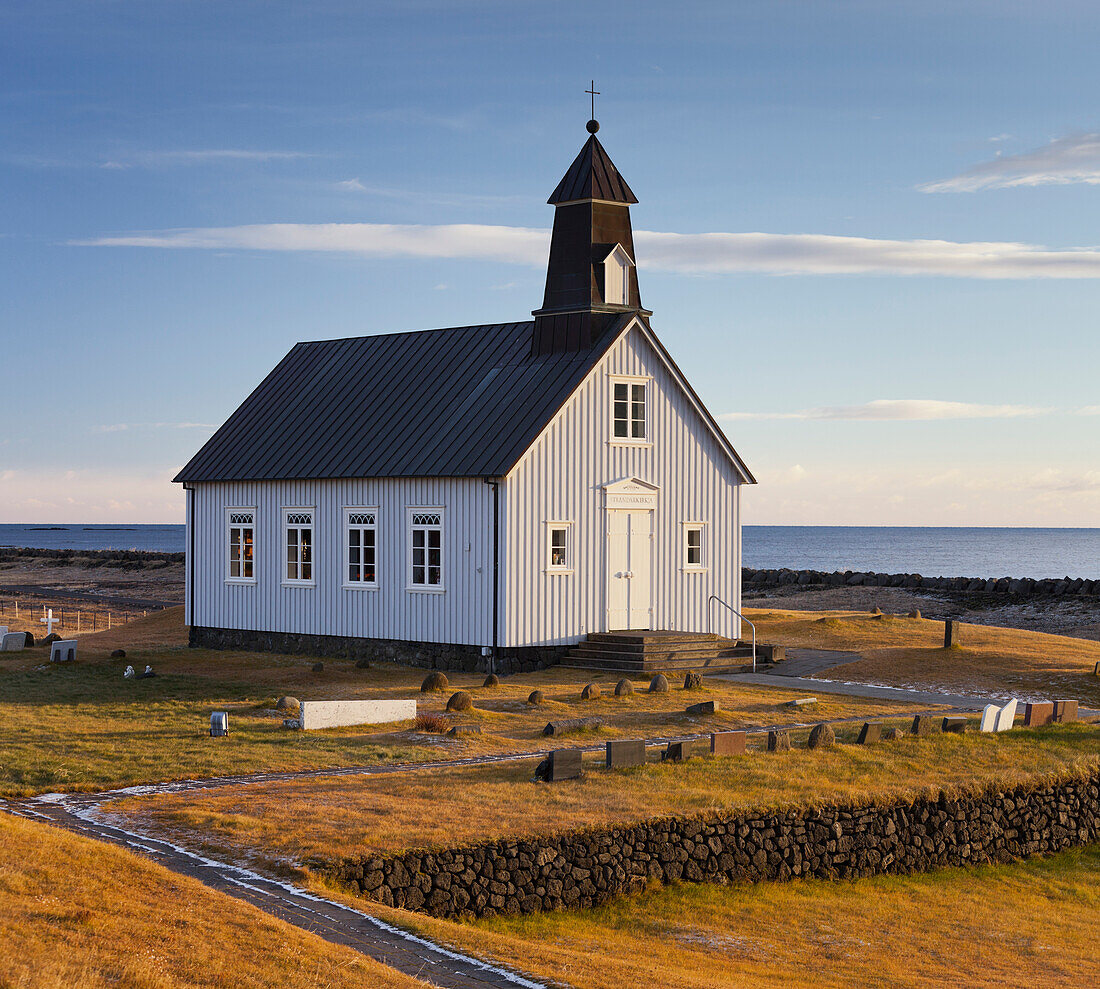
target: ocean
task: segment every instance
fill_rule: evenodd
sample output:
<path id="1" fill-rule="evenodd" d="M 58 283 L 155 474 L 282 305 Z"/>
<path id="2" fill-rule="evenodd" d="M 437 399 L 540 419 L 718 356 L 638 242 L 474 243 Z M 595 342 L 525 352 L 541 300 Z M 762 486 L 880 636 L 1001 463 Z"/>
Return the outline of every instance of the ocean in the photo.
<path id="1" fill-rule="evenodd" d="M 1064 577 L 1100 579 L 1100 528 L 876 527 L 816 526 L 745 526 L 743 533 L 744 565 L 758 569 L 778 568 L 918 573 L 928 576 L 1017 577 Z M 181 553 L 185 547 L 184 525 L 94 524 L 69 523 L 61 525 L 0 524 L 0 546 L 87 549 L 131 549 Z"/>

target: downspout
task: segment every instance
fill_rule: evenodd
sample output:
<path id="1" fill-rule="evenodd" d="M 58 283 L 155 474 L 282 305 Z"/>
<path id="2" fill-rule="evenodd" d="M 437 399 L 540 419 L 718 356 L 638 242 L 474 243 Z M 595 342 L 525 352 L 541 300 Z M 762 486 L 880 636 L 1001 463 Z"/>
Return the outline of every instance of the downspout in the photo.
<path id="1" fill-rule="evenodd" d="M 493 583 L 492 628 L 492 650 L 489 663 L 489 674 L 495 673 L 495 663 L 499 646 L 499 562 L 500 558 L 499 543 L 499 478 L 486 478 L 485 482 L 493 488 Z"/>

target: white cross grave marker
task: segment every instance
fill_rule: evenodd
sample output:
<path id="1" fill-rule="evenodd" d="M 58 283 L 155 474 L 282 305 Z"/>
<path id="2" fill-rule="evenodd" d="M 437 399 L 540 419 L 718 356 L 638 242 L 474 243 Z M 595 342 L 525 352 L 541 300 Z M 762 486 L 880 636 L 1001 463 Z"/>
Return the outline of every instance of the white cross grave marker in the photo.
<path id="1" fill-rule="evenodd" d="M 55 619 L 53 615 L 52 608 L 47 610 L 47 617 L 38 620 L 39 622 L 46 625 L 46 631 L 47 637 L 53 633 L 53 625 L 61 623 L 59 619 Z"/>

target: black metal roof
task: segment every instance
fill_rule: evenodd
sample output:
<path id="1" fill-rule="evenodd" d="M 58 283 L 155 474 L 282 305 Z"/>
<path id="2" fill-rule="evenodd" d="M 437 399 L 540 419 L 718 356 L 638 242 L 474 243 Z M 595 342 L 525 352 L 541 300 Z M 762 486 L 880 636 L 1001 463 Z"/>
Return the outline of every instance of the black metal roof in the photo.
<path id="1" fill-rule="evenodd" d="M 505 476 L 634 316 L 626 313 L 589 349 L 532 356 L 533 321 L 298 343 L 177 475 L 176 482 L 427 476 Z"/>
<path id="2" fill-rule="evenodd" d="M 637 199 L 594 134 L 590 137 L 548 200 L 549 205 L 591 199 L 630 204 L 637 203 Z"/>

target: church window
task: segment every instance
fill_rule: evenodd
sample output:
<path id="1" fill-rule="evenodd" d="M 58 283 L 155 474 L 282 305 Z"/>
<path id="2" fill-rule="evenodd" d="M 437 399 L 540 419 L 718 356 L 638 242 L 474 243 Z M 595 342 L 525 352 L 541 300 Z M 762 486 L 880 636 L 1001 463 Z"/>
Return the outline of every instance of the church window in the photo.
<path id="1" fill-rule="evenodd" d="M 547 572 L 567 573 L 573 570 L 571 537 L 572 522 L 548 522 L 547 527 Z"/>
<path id="2" fill-rule="evenodd" d="M 229 508 L 227 512 L 227 544 L 228 552 L 226 580 L 235 583 L 255 583 L 255 547 L 255 509 Z"/>
<path id="3" fill-rule="evenodd" d="M 284 584 L 310 585 L 314 584 L 315 553 L 314 534 L 314 515 L 312 509 L 293 508 L 284 510 L 284 547 L 285 553 Z"/>
<path id="4" fill-rule="evenodd" d="M 688 571 L 705 571 L 704 546 L 703 534 L 705 524 L 696 522 L 687 522 L 683 524 L 684 540 L 684 559 L 683 570 Z"/>
<path id="5" fill-rule="evenodd" d="M 618 380 L 613 382 L 613 436 L 618 441 L 644 441 L 648 439 L 647 430 L 647 385 L 645 381 Z"/>
<path id="6" fill-rule="evenodd" d="M 441 508 L 409 508 L 408 512 L 409 522 L 408 589 L 418 591 L 444 591 L 442 558 L 443 542 L 443 513 Z"/>
<path id="7" fill-rule="evenodd" d="M 347 508 L 345 512 L 345 587 L 360 589 L 373 589 L 378 587 L 377 570 L 377 510 L 373 508 Z"/>

